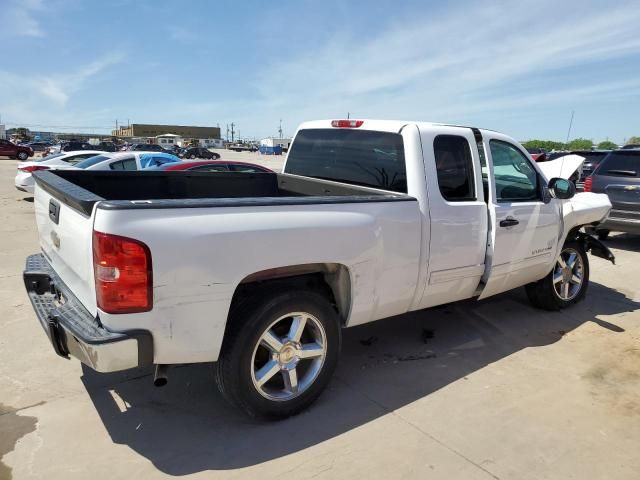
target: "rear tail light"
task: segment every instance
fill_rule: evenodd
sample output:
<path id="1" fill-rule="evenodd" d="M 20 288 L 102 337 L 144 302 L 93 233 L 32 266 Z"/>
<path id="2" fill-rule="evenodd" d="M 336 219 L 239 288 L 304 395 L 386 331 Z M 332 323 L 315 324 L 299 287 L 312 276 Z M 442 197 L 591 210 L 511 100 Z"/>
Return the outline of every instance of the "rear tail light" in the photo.
<path id="1" fill-rule="evenodd" d="M 592 190 L 593 177 L 592 176 L 588 176 L 585 180 L 584 182 L 583 189 L 584 192 L 591 192 Z"/>
<path id="2" fill-rule="evenodd" d="M 355 120 L 346 119 L 342 120 L 333 120 L 331 123 L 332 127 L 339 128 L 358 128 L 363 125 L 364 122 L 361 120 Z"/>
<path id="3" fill-rule="evenodd" d="M 18 170 L 25 172 L 31 173 L 35 171 L 46 170 L 50 169 L 50 167 L 44 166 L 27 166 L 23 167 L 18 167 Z"/>
<path id="4" fill-rule="evenodd" d="M 93 231 L 93 248 L 94 268 L 97 303 L 98 307 L 105 312 L 114 314 L 146 312 L 152 309 L 152 267 L 150 249 L 143 243 L 134 239 Z"/>

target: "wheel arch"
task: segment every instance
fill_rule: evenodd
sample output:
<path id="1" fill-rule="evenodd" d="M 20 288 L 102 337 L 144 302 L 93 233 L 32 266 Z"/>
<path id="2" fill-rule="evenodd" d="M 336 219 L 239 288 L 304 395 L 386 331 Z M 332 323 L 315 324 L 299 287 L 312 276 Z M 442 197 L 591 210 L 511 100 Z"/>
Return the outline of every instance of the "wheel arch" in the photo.
<path id="1" fill-rule="evenodd" d="M 230 314 L 236 304 L 249 296 L 253 297 L 260 292 L 298 288 L 305 288 L 317 291 L 325 296 L 335 306 L 341 321 L 342 326 L 346 325 L 351 309 L 352 290 L 351 285 L 351 277 L 348 266 L 338 263 L 312 263 L 308 264 L 291 265 L 267 269 L 249 274 L 240 281 L 234 292 L 231 305 Z"/>

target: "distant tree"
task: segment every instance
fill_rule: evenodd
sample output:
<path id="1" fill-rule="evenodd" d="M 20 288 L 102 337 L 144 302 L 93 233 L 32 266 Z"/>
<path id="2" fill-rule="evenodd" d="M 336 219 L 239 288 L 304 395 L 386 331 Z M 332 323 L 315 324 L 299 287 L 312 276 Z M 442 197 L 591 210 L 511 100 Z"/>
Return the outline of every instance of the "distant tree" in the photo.
<path id="1" fill-rule="evenodd" d="M 542 148 L 548 151 L 555 150 L 563 150 L 565 147 L 564 143 L 547 140 L 543 140 L 533 139 L 535 140 L 530 140 L 523 143 L 524 148 Z"/>
<path id="2" fill-rule="evenodd" d="M 27 141 L 31 140 L 30 132 L 28 128 L 20 127 L 16 129 L 16 134 L 18 138 L 22 141 Z"/>
<path id="3" fill-rule="evenodd" d="M 567 145 L 569 150 L 588 150 L 592 148 L 594 144 L 592 140 L 588 139 L 581 138 L 577 138 L 570 141 Z"/>
<path id="4" fill-rule="evenodd" d="M 601 141 L 597 146 L 598 149 L 608 150 L 612 150 L 618 148 L 618 145 L 613 142 L 609 141 Z"/>
<path id="5" fill-rule="evenodd" d="M 634 136 L 630 138 L 629 138 L 627 142 L 625 143 L 630 144 L 640 144 L 640 137 L 638 136 Z"/>

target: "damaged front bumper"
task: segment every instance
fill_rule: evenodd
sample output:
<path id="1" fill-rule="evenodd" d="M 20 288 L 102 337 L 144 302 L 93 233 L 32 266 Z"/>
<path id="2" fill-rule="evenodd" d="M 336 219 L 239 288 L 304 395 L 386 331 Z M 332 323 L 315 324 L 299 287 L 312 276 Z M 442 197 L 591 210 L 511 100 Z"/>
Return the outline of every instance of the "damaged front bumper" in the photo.
<path id="1" fill-rule="evenodd" d="M 615 266 L 615 257 L 608 247 L 607 247 L 600 241 L 596 238 L 589 234 L 582 232 L 578 232 L 577 236 L 577 240 L 582 243 L 585 251 L 590 253 L 595 256 L 601 258 L 611 261 Z"/>

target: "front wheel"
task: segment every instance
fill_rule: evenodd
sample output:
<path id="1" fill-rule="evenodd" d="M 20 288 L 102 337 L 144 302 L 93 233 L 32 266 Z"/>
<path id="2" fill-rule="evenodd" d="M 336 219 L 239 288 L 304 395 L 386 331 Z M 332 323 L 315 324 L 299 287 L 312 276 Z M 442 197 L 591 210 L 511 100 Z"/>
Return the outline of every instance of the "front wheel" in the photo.
<path id="1" fill-rule="evenodd" d="M 28 154 L 25 152 L 20 152 L 17 154 L 17 158 L 22 161 L 24 161 L 28 159 Z"/>
<path id="2" fill-rule="evenodd" d="M 589 265 L 588 258 L 583 246 L 577 242 L 572 241 L 566 243 L 557 259 L 551 272 L 543 280 L 526 285 L 526 291 L 529 299 L 533 306 L 547 310 L 558 310 L 569 306 L 579 301 L 585 296 L 589 281 Z"/>
<path id="3" fill-rule="evenodd" d="M 243 410 L 249 415 L 270 418 L 284 418 L 298 413 L 312 403 L 322 392 L 328 384 L 337 364 L 340 349 L 341 337 L 340 325 L 337 313 L 329 301 L 318 293 L 305 289 L 270 294 L 257 301 L 241 305 L 233 310 L 220 357 L 216 367 L 216 377 L 219 389 L 230 402 Z"/>

